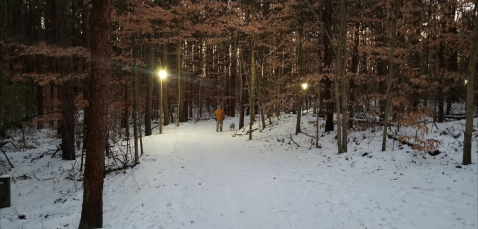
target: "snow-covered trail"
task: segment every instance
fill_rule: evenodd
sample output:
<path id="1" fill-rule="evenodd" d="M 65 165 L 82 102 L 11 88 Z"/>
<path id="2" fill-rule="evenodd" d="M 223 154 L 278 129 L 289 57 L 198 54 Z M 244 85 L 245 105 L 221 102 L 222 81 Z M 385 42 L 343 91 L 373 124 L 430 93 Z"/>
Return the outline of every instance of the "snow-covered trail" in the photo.
<path id="1" fill-rule="evenodd" d="M 137 184 L 138 193 L 142 192 L 139 186 L 147 186 L 143 192 L 148 194 L 143 197 L 131 198 L 129 204 L 120 203 L 120 205 L 134 206 L 130 209 L 125 209 L 124 214 L 132 216 L 124 219 L 118 219 L 113 214 L 112 223 L 105 228 L 150 228 L 228 228 L 280 228 L 280 222 L 274 214 L 270 214 L 272 207 L 268 200 L 271 194 L 265 185 L 265 180 L 273 180 L 274 169 L 269 162 L 257 159 L 256 150 L 248 148 L 244 139 L 231 138 L 231 132 L 225 128 L 223 132 L 215 133 L 213 124 L 209 127 L 203 123 L 197 125 L 189 124 L 188 131 L 179 131 L 173 130 L 162 135 L 152 137 L 158 140 L 162 137 L 169 139 L 160 142 L 156 140 L 145 144 L 145 151 L 150 152 L 143 159 L 141 165 L 135 168 L 130 174 L 145 174 L 145 178 L 131 175 L 134 179 L 127 177 L 116 178 L 108 182 L 118 183 L 117 179 L 123 179 L 127 187 L 134 188 L 134 182 L 144 180 L 148 185 Z M 118 196 L 105 193 L 105 197 L 115 204 Z M 144 222 L 138 219 L 129 220 L 136 217 L 144 218 Z M 132 192 L 127 189 L 121 195 Z M 134 217 L 135 212 L 140 215 Z M 106 222 L 109 221 L 106 213 Z M 150 206 L 145 207 L 146 203 Z"/>
<path id="2" fill-rule="evenodd" d="M 284 150 L 272 147 L 270 143 L 259 144 L 255 141 L 248 141 L 246 136 L 232 138 L 229 129 L 216 134 L 213 122 L 186 124 L 177 129 L 173 128 L 166 130 L 164 135 L 151 137 L 145 144 L 146 155 L 142 158 L 141 165 L 136 167 L 125 176 L 117 176 L 105 182 L 117 187 L 119 182 L 124 182 L 124 190 L 105 190 L 105 228 L 191 228 L 244 229 L 266 228 L 275 229 L 284 228 L 476 228 L 477 194 L 469 191 L 477 183 L 460 183 L 455 187 L 442 185 L 440 180 L 423 181 L 427 168 L 416 166 L 400 170 L 399 165 L 392 162 L 386 163 L 382 160 L 370 159 L 366 161 L 350 162 L 340 158 L 331 159 L 313 150 Z M 367 161 L 379 165 L 366 165 Z M 380 169 L 387 165 L 394 168 Z"/>
<path id="3" fill-rule="evenodd" d="M 292 135 L 296 116 L 284 115 L 277 126 L 277 121 L 262 132 L 254 132 L 253 141 L 248 141 L 248 136 L 231 137 L 231 132 L 225 125 L 224 132 L 216 133 L 214 121 L 165 126 L 163 135 L 154 134 L 143 139 L 145 155 L 141 156 L 141 163 L 133 168 L 106 176 L 104 190 L 104 228 L 111 229 L 151 228 L 164 229 L 326 229 L 358 228 L 377 229 L 397 228 L 418 229 L 427 228 L 448 229 L 452 228 L 476 229 L 478 225 L 478 172 L 475 153 L 473 157 L 474 165 L 456 167 L 461 156 L 459 139 L 448 140 L 440 150 L 446 152 L 436 157 L 425 158 L 408 148 L 389 141 L 389 152 L 378 152 L 381 141 L 364 132 L 350 132 L 350 138 L 364 139 L 361 144 L 351 141 L 348 154 L 336 155 L 334 133 L 324 133 L 320 139 L 321 149 L 309 148 L 311 138 L 304 134 Z M 75 162 L 44 158 L 31 162 L 31 158 L 37 157 L 43 150 L 35 150 L 11 153 L 13 163 L 20 165 L 13 170 L 12 195 L 12 207 L 0 209 L 0 228 L 37 229 L 76 228 L 80 219 L 83 194 L 81 183 L 65 179 L 66 173 L 74 166 Z M 314 133 L 309 125 L 303 124 L 302 129 L 310 135 Z M 290 136 L 300 147 L 293 143 L 288 144 Z M 304 124 L 313 116 L 304 116 Z M 446 137 L 434 132 L 435 138 Z M 230 123 L 238 119 L 227 118 Z"/>

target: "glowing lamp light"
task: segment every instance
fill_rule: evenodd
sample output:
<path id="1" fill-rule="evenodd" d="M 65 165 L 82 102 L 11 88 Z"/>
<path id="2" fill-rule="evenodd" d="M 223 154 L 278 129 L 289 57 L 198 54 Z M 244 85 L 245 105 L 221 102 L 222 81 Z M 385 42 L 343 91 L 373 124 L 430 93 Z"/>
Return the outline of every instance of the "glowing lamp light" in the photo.
<path id="1" fill-rule="evenodd" d="M 467 85 L 468 80 L 465 79 L 464 84 L 465 85 Z"/>
<path id="2" fill-rule="evenodd" d="M 158 73 L 159 77 L 162 79 L 166 78 L 167 74 L 166 71 L 162 70 L 161 69 Z"/>
<path id="3" fill-rule="evenodd" d="M 308 84 L 306 83 L 304 83 L 300 86 L 302 86 L 303 90 L 306 90 L 308 86 Z"/>

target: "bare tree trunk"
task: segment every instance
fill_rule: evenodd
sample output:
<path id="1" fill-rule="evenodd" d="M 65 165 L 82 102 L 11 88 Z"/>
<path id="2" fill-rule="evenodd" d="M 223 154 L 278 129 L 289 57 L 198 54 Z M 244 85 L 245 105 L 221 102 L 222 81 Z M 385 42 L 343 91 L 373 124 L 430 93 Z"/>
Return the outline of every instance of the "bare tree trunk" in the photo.
<path id="1" fill-rule="evenodd" d="M 163 126 L 165 126 L 169 125 L 170 121 L 169 104 L 169 99 L 168 88 L 167 83 L 168 85 L 168 79 L 166 78 L 162 80 L 162 88 L 163 89 L 159 90 L 163 92 L 161 94 L 162 100 L 163 113 L 162 111 L 163 116 L 162 123 L 163 121 Z M 163 45 L 163 57 L 161 61 L 163 68 L 166 68 L 167 64 L 167 54 L 168 50 L 166 45 Z"/>
<path id="2" fill-rule="evenodd" d="M 354 41 L 353 54 L 350 68 L 352 73 L 353 73 L 353 77 L 355 77 L 359 75 L 358 70 L 359 72 L 359 66 L 360 62 L 359 55 L 359 51 L 358 49 L 360 41 L 359 36 L 360 38 L 360 24 L 361 23 L 357 22 L 355 28 Z M 353 128 L 353 119 L 352 119 L 354 115 L 354 106 L 356 102 L 355 93 L 355 84 L 354 80 L 350 80 L 349 83 L 349 98 L 350 104 L 348 112 L 348 126 L 349 128 Z"/>
<path id="3" fill-rule="evenodd" d="M 240 130 L 243 126 L 244 128 L 244 112 L 245 114 L 244 107 L 245 103 L 244 98 L 244 76 L 242 72 L 242 53 L 240 47 L 238 51 L 239 55 L 238 60 L 239 76 L 240 78 L 239 99 L 240 97 L 239 106 L 240 104 L 239 109 L 240 114 L 239 121 L 239 128 Z"/>
<path id="4" fill-rule="evenodd" d="M 232 74 L 231 70 L 232 64 L 232 55 L 231 51 L 232 51 L 231 37 L 229 37 L 229 41 L 227 51 L 227 55 L 224 49 L 223 54 L 223 60 L 229 60 L 224 62 L 227 63 L 228 61 L 227 69 L 225 63 L 224 66 L 223 66 L 225 70 L 224 77 L 224 92 L 223 109 L 226 116 L 231 116 L 230 112 L 231 110 L 231 94 L 232 96 L 231 89 L 231 82 Z"/>
<path id="5" fill-rule="evenodd" d="M 140 156 L 142 156 L 144 151 L 143 150 L 142 133 L 142 126 L 143 122 L 142 120 L 142 116 L 141 114 L 137 114 L 137 118 L 139 119 L 137 123 L 138 127 L 138 134 L 137 134 L 139 138 L 140 144 L 139 142 L 140 148 L 140 152 L 141 152 Z M 135 80 L 135 88 L 134 88 L 136 96 L 136 104 L 138 101 L 138 95 L 137 97 L 138 89 L 137 83 Z M 142 46 L 141 50 L 140 50 L 142 54 L 144 52 L 143 49 L 144 46 Z M 142 76 L 144 77 L 145 75 L 148 76 L 150 75 L 148 74 L 144 74 L 143 72 Z M 138 73 L 138 71 L 136 69 L 135 75 L 139 74 Z M 136 108 L 137 112 L 139 112 L 138 109 L 139 108 Z M 137 104 L 136 105 L 137 107 Z"/>
<path id="6" fill-rule="evenodd" d="M 295 135 L 296 135 L 301 132 L 300 127 L 301 118 L 302 110 L 302 105 L 303 101 L 302 96 L 303 95 L 299 94 L 296 104 L 297 113 L 296 126 Z"/>
<path id="7" fill-rule="evenodd" d="M 341 104 L 342 108 L 342 151 L 347 152 L 348 135 L 347 132 L 348 124 L 347 126 L 348 120 L 347 98 L 346 87 L 347 83 L 346 78 L 347 60 L 348 62 L 347 49 L 347 27 L 345 11 L 345 0 L 341 0 L 340 5 L 340 39 L 342 39 L 342 44 L 343 48 L 342 49 L 343 57 L 338 57 L 342 59 L 340 69 L 339 69 L 341 77 L 341 91 L 342 99 Z"/>
<path id="8" fill-rule="evenodd" d="M 182 88 L 183 92 L 183 102 L 182 115 L 183 119 L 182 122 L 188 122 L 189 120 L 190 97 L 191 92 L 191 81 L 190 83 L 191 76 L 189 75 L 191 71 L 192 70 L 188 67 L 189 65 L 187 62 L 188 48 L 187 44 L 184 44 L 184 48 L 185 56 L 184 55 L 182 60 L 181 58 L 181 63 L 183 68 L 184 76 L 183 84 Z"/>
<path id="9" fill-rule="evenodd" d="M 138 142 L 138 117 L 137 90 L 137 85 L 136 72 L 134 73 L 135 75 L 133 81 L 133 131 L 134 141 L 135 159 L 135 163 L 138 164 L 139 163 Z"/>
<path id="10" fill-rule="evenodd" d="M 130 130 L 129 121 L 129 91 L 128 84 L 129 84 L 128 80 L 125 80 L 124 87 L 124 113 L 123 120 L 125 131 L 125 136 L 128 141 L 129 139 L 130 135 L 129 128 Z"/>
<path id="11" fill-rule="evenodd" d="M 81 19 L 82 25 L 81 23 L 82 41 L 82 46 L 89 49 L 90 47 L 90 26 L 91 28 L 90 19 L 90 8 L 87 4 L 91 2 L 92 1 L 86 0 L 80 0 L 83 2 L 79 5 L 82 7 L 81 14 Z"/>
<path id="12" fill-rule="evenodd" d="M 142 134 L 142 123 L 143 123 L 141 119 L 141 115 L 138 116 L 139 118 L 138 130 L 139 134 L 140 146 L 140 150 L 141 154 L 139 155 L 143 156 L 144 151 L 143 149 Z"/>
<path id="13" fill-rule="evenodd" d="M 149 67 L 152 73 L 153 74 L 144 74 L 146 75 L 147 89 L 146 99 L 145 120 L 145 135 L 148 136 L 152 135 L 152 127 L 151 123 L 152 119 L 151 115 L 152 111 L 152 105 L 153 85 L 155 76 L 154 61 L 154 48 L 153 46 L 149 48 L 148 56 L 149 62 Z"/>
<path id="14" fill-rule="evenodd" d="M 236 109 L 236 89 L 237 67 L 238 67 L 236 58 L 237 59 L 238 57 L 236 52 L 234 52 L 234 51 L 237 46 L 237 36 L 235 36 L 233 46 L 231 43 L 230 52 L 230 85 L 231 83 L 230 92 L 231 97 L 230 102 L 230 117 L 235 117 Z"/>
<path id="15" fill-rule="evenodd" d="M 202 114 L 202 100 L 201 96 L 202 82 L 202 77 L 206 76 L 206 55 L 205 51 L 206 47 L 205 43 L 203 42 L 200 47 L 202 47 L 200 52 L 201 62 L 201 67 L 202 73 L 199 78 L 199 85 L 198 102 L 197 121 L 199 120 Z"/>
<path id="16" fill-rule="evenodd" d="M 260 113 L 261 125 L 262 125 L 261 129 L 263 130 L 265 127 L 264 112 L 264 108 L 263 97 L 261 93 L 261 81 L 262 81 L 264 76 L 263 71 L 263 65 L 261 68 L 261 77 L 257 79 L 257 94 L 259 106 Z"/>
<path id="17" fill-rule="evenodd" d="M 319 132 L 320 126 L 319 122 L 320 112 L 320 106 L 321 104 L 317 104 L 317 108 L 316 121 L 316 147 L 318 147 L 319 143 Z M 319 81 L 317 91 L 318 99 L 317 97 L 317 102 L 320 103 L 321 99 L 320 92 L 320 83 Z"/>
<path id="18" fill-rule="evenodd" d="M 345 0 L 340 0 L 340 23 L 339 38 L 337 43 L 336 70 L 335 80 L 334 84 L 335 88 L 336 117 L 337 123 L 336 122 L 337 128 L 337 140 L 338 154 L 343 153 L 342 136 L 342 127 L 341 108 L 341 104 L 339 92 L 339 88 L 341 83 L 343 84 L 345 82 L 340 82 L 340 77 L 342 74 L 342 69 L 345 65 L 343 57 L 344 48 L 343 35 L 343 30 L 345 25 L 344 20 L 345 14 L 344 10 Z"/>
<path id="19" fill-rule="evenodd" d="M 194 119 L 193 108 L 194 101 L 193 98 L 193 92 L 194 88 L 193 83 L 194 85 L 193 80 L 196 75 L 195 55 L 195 45 L 192 45 L 191 48 L 191 63 L 192 65 L 191 70 L 191 74 L 190 78 L 191 80 L 189 84 L 188 103 L 188 109 L 189 117 L 191 117 L 191 119 Z"/>
<path id="20" fill-rule="evenodd" d="M 256 68 L 254 48 L 254 43 L 253 38 L 250 38 L 251 59 L 251 75 L 250 90 L 249 95 L 250 93 L 250 116 L 249 135 L 249 140 L 252 140 L 252 128 L 254 121 L 255 111 L 254 113 L 255 99 L 255 94 L 256 74 Z"/>
<path id="21" fill-rule="evenodd" d="M 43 116 L 44 112 L 44 99 L 43 94 L 44 86 L 37 84 L 37 112 L 38 118 L 37 125 L 37 129 L 43 129 L 44 125 L 43 121 L 41 120 Z M 35 25 L 36 29 L 34 28 L 35 33 L 36 31 L 36 37 L 38 41 L 42 40 L 41 32 L 42 18 L 42 11 L 41 6 L 42 2 L 41 1 L 37 1 L 36 6 L 36 16 Z M 44 56 L 42 55 L 36 55 L 37 62 L 36 64 L 37 70 L 36 68 L 37 74 L 42 74 L 43 72 L 43 64 Z"/>
<path id="22" fill-rule="evenodd" d="M 301 132 L 300 126 L 302 113 L 303 100 L 304 94 L 306 92 L 301 91 L 298 94 L 297 105 L 296 103 L 297 110 L 296 129 L 295 133 L 296 135 Z M 300 80 L 303 76 L 303 59 L 302 61 L 303 56 L 303 52 L 302 47 L 303 49 L 302 38 L 302 28 L 301 28 L 299 33 L 299 37 L 298 56 L 298 61 L 297 65 L 299 69 L 299 78 Z M 298 86 L 294 87 L 297 88 L 297 87 Z"/>
<path id="23" fill-rule="evenodd" d="M 81 0 L 82 14 L 81 22 L 82 21 L 81 27 L 82 33 L 82 46 L 87 49 L 91 48 L 90 47 L 90 8 L 86 5 L 91 1 L 85 0 Z M 83 145 L 81 155 L 80 171 L 83 171 L 84 153 L 85 153 L 87 140 L 86 135 L 86 127 L 87 119 L 88 107 L 85 107 L 83 111 L 83 124 L 82 129 L 83 141 Z M 83 82 L 83 100 L 89 100 L 89 92 L 88 77 Z M 82 70 L 85 71 L 86 69 Z M 86 66 L 83 67 L 86 68 Z"/>
<path id="24" fill-rule="evenodd" d="M 201 110 L 202 105 L 201 100 L 201 89 L 202 85 L 201 83 L 201 79 L 199 79 L 199 84 L 198 97 L 198 101 L 197 103 L 198 105 L 197 109 L 196 122 L 198 122 L 200 118 L 201 112 L 202 108 Z"/>
<path id="25" fill-rule="evenodd" d="M 472 153 L 472 138 L 473 124 L 474 102 L 474 83 L 476 71 L 476 64 L 478 53 L 478 17 L 476 13 L 478 13 L 478 0 L 475 0 L 475 15 L 475 25 L 473 39 L 473 48 L 471 53 L 468 67 L 467 78 L 467 98 L 466 121 L 465 132 L 464 137 L 463 160 L 462 164 L 467 165 L 472 163 L 471 157 Z"/>
<path id="26" fill-rule="evenodd" d="M 330 34 L 332 33 L 333 19 L 333 15 L 332 0 L 325 0 L 325 9 L 323 13 L 323 17 L 324 25 L 326 32 L 323 37 L 324 47 L 324 69 L 326 74 L 329 74 L 323 79 L 324 83 L 324 95 L 323 102 L 325 105 L 326 110 L 325 111 L 326 113 L 325 120 L 326 118 L 325 129 L 326 132 L 334 130 L 333 117 L 333 113 L 334 105 L 332 97 L 333 92 L 332 89 L 332 81 L 330 77 L 333 59 L 333 51 L 332 42 L 329 37 L 326 36 L 327 33 Z M 339 106 L 339 104 L 336 105 Z"/>
<path id="27" fill-rule="evenodd" d="M 277 94 L 278 100 L 276 112 L 277 117 L 281 116 L 280 115 L 281 105 L 281 98 L 280 98 L 282 91 L 282 81 L 283 63 L 283 54 L 282 52 L 282 57 L 279 56 L 281 56 L 280 54 L 278 55 L 280 59 L 279 64 L 277 79 Z"/>
<path id="28" fill-rule="evenodd" d="M 62 84 L 61 97 L 60 95 L 62 109 L 61 130 L 62 141 L 61 145 L 62 155 L 62 159 L 67 160 L 74 160 L 75 158 L 74 140 L 75 136 L 75 105 L 74 82 L 71 78 Z M 68 48 L 70 45 L 68 33 L 69 33 L 69 9 L 66 1 L 56 0 L 55 2 L 56 28 L 57 43 L 60 48 Z M 63 56 L 59 58 L 60 75 L 62 79 L 68 76 L 71 66 L 71 57 Z"/>
<path id="29" fill-rule="evenodd" d="M 440 82 L 440 86 L 438 87 L 437 100 L 437 110 L 438 108 L 437 115 L 437 122 L 439 123 L 443 123 L 444 121 L 444 93 L 443 86 L 444 82 L 443 78 L 445 77 L 444 74 L 445 69 L 442 69 L 441 75 L 439 80 Z"/>
<path id="30" fill-rule="evenodd" d="M 394 8 L 393 22 L 392 27 L 390 33 L 389 46 L 390 50 L 389 57 L 389 61 L 387 82 L 386 97 L 385 114 L 384 118 L 383 125 L 384 130 L 382 138 L 382 151 L 386 151 L 386 143 L 388 126 L 389 122 L 391 97 L 391 93 L 390 89 L 393 76 L 393 70 L 394 60 L 393 62 L 395 47 L 396 35 L 397 21 L 400 5 L 399 1 L 394 3 L 395 10 Z"/>
<path id="31" fill-rule="evenodd" d="M 43 106 L 44 106 L 43 92 L 44 86 L 37 84 L 37 88 L 36 92 L 37 98 L 37 113 L 39 121 L 38 119 L 37 123 L 37 129 L 43 129 L 44 124 L 42 120 L 39 119 L 42 119 L 44 112 Z M 37 72 L 38 74 L 42 74 L 43 70 L 42 65 L 43 67 L 43 55 L 37 55 Z"/>
<path id="32" fill-rule="evenodd" d="M 104 151 L 106 143 L 108 108 L 108 102 L 110 74 L 110 35 L 111 13 L 111 0 L 92 0 L 92 19 L 95 23 L 92 26 L 91 49 L 91 58 L 90 93 L 90 101 L 87 116 L 87 128 L 86 163 L 84 177 L 84 189 L 82 210 L 79 229 L 102 228 L 103 218 L 103 185 L 105 161 Z"/>
<path id="33" fill-rule="evenodd" d="M 336 123 L 337 127 L 336 134 L 337 141 L 338 153 L 339 154 L 343 153 L 342 144 L 342 138 L 341 133 L 342 135 L 341 126 L 340 103 L 339 86 L 340 82 L 339 81 L 339 75 L 336 75 L 334 85 L 335 83 L 335 88 L 336 114 L 337 117 L 336 118 L 337 122 Z M 337 49 L 338 53 L 341 53 L 340 48 Z M 337 66 L 340 70 L 340 65 L 338 65 Z"/>
<path id="34" fill-rule="evenodd" d="M 179 126 L 179 122 L 186 122 L 187 120 L 184 116 L 184 85 L 181 81 L 181 41 L 178 41 L 176 53 L 177 59 L 177 65 L 178 89 L 178 98 L 177 117 L 177 121 L 176 125 Z"/>
<path id="35" fill-rule="evenodd" d="M 138 139 L 138 105 L 137 86 L 137 70 L 138 66 L 136 64 L 137 55 L 138 51 L 138 47 L 134 44 L 133 45 L 133 56 L 134 60 L 133 69 L 133 128 L 134 146 L 135 164 L 139 164 Z"/>

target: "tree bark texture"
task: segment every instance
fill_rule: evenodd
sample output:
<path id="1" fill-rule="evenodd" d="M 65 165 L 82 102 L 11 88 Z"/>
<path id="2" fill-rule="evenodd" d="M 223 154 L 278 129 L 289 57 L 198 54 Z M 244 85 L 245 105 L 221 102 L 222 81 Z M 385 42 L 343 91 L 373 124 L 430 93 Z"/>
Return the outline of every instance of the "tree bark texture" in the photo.
<path id="1" fill-rule="evenodd" d="M 334 130 L 333 116 L 334 108 L 334 104 L 332 98 L 333 91 L 332 86 L 332 81 L 329 74 L 323 79 L 324 83 L 324 97 L 322 102 L 325 104 L 325 111 L 326 117 L 325 130 L 326 132 Z M 323 37 L 324 47 L 324 65 L 325 73 L 328 74 L 331 72 L 332 63 L 333 59 L 333 52 L 331 40 L 324 33 Z M 325 9 L 323 13 L 323 19 L 325 30 L 330 34 L 332 33 L 333 17 L 332 0 L 325 0 Z"/>
<path id="2" fill-rule="evenodd" d="M 163 112 L 162 110 L 162 118 L 163 126 L 169 125 L 170 121 L 169 105 L 168 92 L 168 78 L 166 78 L 162 80 L 162 89 L 160 89 Z M 167 56 L 168 54 L 167 46 L 163 44 L 163 56 L 161 60 L 161 64 L 162 64 L 164 70 L 167 71 L 166 67 L 168 62 Z"/>
<path id="3" fill-rule="evenodd" d="M 476 72 L 476 64 L 478 53 L 478 17 L 476 14 L 477 12 L 475 14 L 475 25 L 473 39 L 473 48 L 470 57 L 467 73 L 467 92 L 466 121 L 465 132 L 464 137 L 463 160 L 462 164 L 467 165 L 472 163 L 471 157 L 472 153 L 472 141 L 473 123 L 474 103 L 474 83 Z M 478 0 L 475 0 L 475 12 L 478 11 Z"/>
<path id="4" fill-rule="evenodd" d="M 245 105 L 244 92 L 245 82 L 244 77 L 242 70 L 242 65 L 241 58 L 238 58 L 238 64 L 240 81 L 239 96 L 239 128 L 240 130 L 243 126 L 244 128 L 244 117 L 245 111 L 244 109 Z M 239 47 L 239 51 L 238 52 L 240 56 L 242 55 L 242 51 Z"/>
<path id="5" fill-rule="evenodd" d="M 74 83 L 73 79 L 65 79 L 67 76 L 71 68 L 71 57 L 63 56 L 59 58 L 60 77 L 64 80 L 62 87 L 60 99 L 61 99 L 61 108 L 62 113 L 61 124 L 60 124 L 62 140 L 61 146 L 62 154 L 62 159 L 67 160 L 75 160 L 75 154 L 74 142 L 75 134 L 75 106 Z M 69 37 L 69 26 L 68 5 L 66 1 L 59 0 L 55 0 L 55 9 L 56 37 L 58 46 L 62 48 L 67 48 L 70 46 Z"/>
<path id="6" fill-rule="evenodd" d="M 342 56 L 337 58 L 341 58 L 341 63 L 339 71 L 340 71 L 341 83 L 341 95 L 342 99 L 341 103 L 342 121 L 342 152 L 347 152 L 347 138 L 348 134 L 347 132 L 348 124 L 347 126 L 348 118 L 347 100 L 346 85 L 347 85 L 346 76 L 347 63 L 348 59 L 347 52 L 347 27 L 345 9 L 345 0 L 340 0 L 340 34 L 339 39 L 341 39 L 342 49 Z"/>
<path id="7" fill-rule="evenodd" d="M 258 107 L 260 112 L 259 112 L 261 124 L 261 127 L 262 131 L 265 127 L 264 109 L 264 100 L 263 96 L 261 92 L 261 81 L 264 80 L 263 70 L 263 66 L 261 72 L 261 77 L 257 78 L 257 89 Z"/>
<path id="8" fill-rule="evenodd" d="M 135 164 L 139 164 L 139 156 L 138 129 L 138 125 L 142 125 L 138 123 L 138 86 L 137 84 L 138 68 L 136 60 L 138 57 L 138 46 L 134 45 L 133 46 L 133 56 L 134 60 L 133 69 L 133 115 L 132 113 L 133 119 L 133 128 L 134 146 Z"/>
<path id="9" fill-rule="evenodd" d="M 43 92 L 44 86 L 37 84 L 37 91 L 36 89 L 37 97 L 37 114 L 39 119 L 41 119 L 43 117 L 44 111 L 44 101 Z M 44 56 L 42 55 L 38 55 L 36 59 L 37 59 L 37 72 L 38 74 L 42 74 L 43 72 L 43 68 L 42 70 Z M 44 125 L 43 121 L 42 120 L 38 120 L 37 123 L 37 127 L 38 129 L 42 129 Z"/>
<path id="10" fill-rule="evenodd" d="M 255 102 L 255 97 L 256 71 L 256 67 L 254 49 L 254 43 L 253 38 L 250 38 L 251 59 L 251 73 L 250 90 L 249 95 L 250 93 L 250 115 L 249 134 L 249 140 L 252 140 L 252 126 L 254 122 L 254 118 L 255 114 L 254 110 Z"/>
<path id="11" fill-rule="evenodd" d="M 153 87 L 154 79 L 156 75 L 155 72 L 156 72 L 154 66 L 154 47 L 150 47 L 148 51 L 149 67 L 151 74 L 145 74 L 146 78 L 147 89 L 146 98 L 145 119 L 145 135 L 148 136 L 152 135 L 152 127 L 151 123 L 152 119 L 152 103 Z"/>
<path id="12" fill-rule="evenodd" d="M 104 151 L 106 143 L 108 114 L 108 102 L 110 74 L 110 58 L 111 54 L 110 47 L 111 1 L 111 0 L 92 0 L 91 20 L 95 22 L 92 26 L 91 49 L 91 72 L 89 84 L 90 84 L 90 100 L 88 112 L 87 127 L 86 161 L 84 179 L 84 191 L 81 218 L 80 220 L 79 229 L 102 228 L 103 218 L 103 184 L 105 161 L 105 156 Z"/>
<path id="13" fill-rule="evenodd" d="M 386 147 L 387 133 L 389 121 L 391 101 L 391 85 L 393 77 L 393 71 L 394 57 L 396 37 L 397 22 L 400 5 L 398 1 L 394 3 L 394 12 L 393 19 L 390 32 L 389 43 L 390 51 L 388 60 L 389 64 L 388 69 L 387 85 L 386 92 L 385 97 L 386 95 L 385 109 L 383 125 L 383 130 L 384 128 L 382 139 L 382 151 L 386 151 Z"/>
<path id="14" fill-rule="evenodd" d="M 89 49 L 90 47 L 90 28 L 91 24 L 90 23 L 90 9 L 87 4 L 91 2 L 88 0 L 80 0 L 81 2 L 80 6 L 82 7 L 81 13 L 81 17 L 82 25 L 81 23 L 82 41 L 82 46 Z"/>

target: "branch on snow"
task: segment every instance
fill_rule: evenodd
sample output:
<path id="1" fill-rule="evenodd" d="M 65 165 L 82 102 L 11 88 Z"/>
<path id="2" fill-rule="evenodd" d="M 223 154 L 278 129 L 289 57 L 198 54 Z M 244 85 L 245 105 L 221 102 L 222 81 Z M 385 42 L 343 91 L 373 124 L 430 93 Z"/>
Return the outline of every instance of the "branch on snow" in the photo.
<path id="1" fill-rule="evenodd" d="M 293 140 L 292 135 L 291 133 L 290 135 L 290 139 L 288 143 L 289 144 L 292 142 L 296 144 L 298 148 L 299 147 L 301 146 Z"/>

